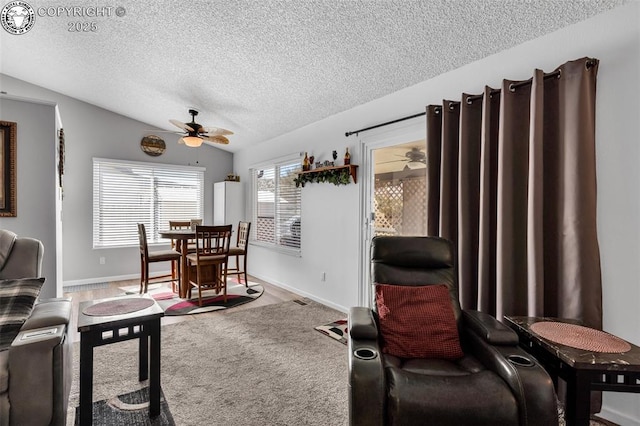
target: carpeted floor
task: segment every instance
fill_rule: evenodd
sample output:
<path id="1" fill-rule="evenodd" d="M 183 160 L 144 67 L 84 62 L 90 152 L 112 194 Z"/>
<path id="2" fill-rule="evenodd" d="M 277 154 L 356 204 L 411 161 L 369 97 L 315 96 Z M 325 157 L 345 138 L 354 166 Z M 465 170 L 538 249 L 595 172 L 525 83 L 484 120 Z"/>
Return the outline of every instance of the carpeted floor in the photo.
<path id="1" fill-rule="evenodd" d="M 303 305 L 291 301 L 212 316 L 192 316 L 191 320 L 162 327 L 162 388 L 176 425 L 185 426 L 194 425 L 292 425 L 297 424 L 330 426 L 347 425 L 347 354 L 344 346 L 314 330 L 315 325 L 329 323 L 344 314 L 314 302 Z M 147 382 L 137 383 L 137 341 L 133 340 L 96 348 L 94 356 L 94 401 L 106 399 L 147 386 Z M 70 408 L 78 405 L 78 356 L 79 344 L 74 343 L 74 376 L 71 393 Z M 67 425 L 73 425 L 75 408 L 71 408 Z"/>

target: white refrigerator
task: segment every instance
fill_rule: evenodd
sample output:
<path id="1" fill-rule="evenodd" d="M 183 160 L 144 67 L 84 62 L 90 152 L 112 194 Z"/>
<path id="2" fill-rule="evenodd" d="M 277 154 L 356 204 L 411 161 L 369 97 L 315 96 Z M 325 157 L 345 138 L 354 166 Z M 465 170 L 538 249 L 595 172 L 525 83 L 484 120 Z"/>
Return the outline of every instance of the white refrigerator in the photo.
<path id="1" fill-rule="evenodd" d="M 239 221 L 244 220 L 244 214 L 245 204 L 243 186 L 242 182 L 226 181 L 214 183 L 213 210 L 213 225 L 233 225 L 234 235 L 237 230 Z"/>

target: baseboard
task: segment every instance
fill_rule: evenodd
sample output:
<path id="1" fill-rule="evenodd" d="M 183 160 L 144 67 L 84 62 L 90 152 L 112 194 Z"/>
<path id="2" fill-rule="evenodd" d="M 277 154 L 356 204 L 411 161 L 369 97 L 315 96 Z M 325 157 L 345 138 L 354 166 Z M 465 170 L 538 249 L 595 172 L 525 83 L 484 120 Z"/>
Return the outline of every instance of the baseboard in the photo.
<path id="1" fill-rule="evenodd" d="M 63 281 L 63 289 L 67 287 L 90 284 L 105 282 L 110 282 L 127 280 L 140 279 L 140 273 L 134 274 L 120 275 L 116 276 L 100 277 L 91 278 L 79 280 L 75 280 Z M 169 271 L 158 271 L 154 272 L 154 276 L 157 275 L 170 275 L 172 271 L 168 270 Z"/>
<path id="2" fill-rule="evenodd" d="M 282 288 L 297 294 L 304 297 L 308 298 L 314 301 L 330 307 L 334 309 L 342 312 L 346 314 L 350 310 L 343 306 L 338 305 L 330 301 L 320 298 L 315 295 L 290 286 L 284 283 L 274 280 L 269 277 L 249 273 L 249 275 L 264 281 L 275 286 Z"/>

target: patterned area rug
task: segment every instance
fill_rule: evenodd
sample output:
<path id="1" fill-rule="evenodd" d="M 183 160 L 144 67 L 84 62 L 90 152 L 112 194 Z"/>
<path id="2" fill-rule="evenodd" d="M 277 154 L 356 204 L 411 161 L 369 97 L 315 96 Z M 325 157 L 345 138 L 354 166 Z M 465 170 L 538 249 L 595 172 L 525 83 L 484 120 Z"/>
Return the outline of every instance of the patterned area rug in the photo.
<path id="1" fill-rule="evenodd" d="M 217 294 L 212 290 L 203 291 L 203 306 L 199 306 L 198 295 L 197 291 L 194 287 L 191 299 L 182 299 L 167 286 L 162 284 L 157 284 L 149 285 L 148 292 L 158 303 L 164 310 L 166 316 L 188 315 L 227 309 L 255 300 L 263 294 L 264 289 L 260 284 L 250 281 L 248 288 L 244 284 L 239 284 L 234 277 L 227 280 L 227 300 L 225 304 L 223 294 Z M 138 286 L 120 287 L 127 294 L 137 294 L 139 290 Z"/>
<path id="2" fill-rule="evenodd" d="M 313 327 L 318 331 L 346 345 L 348 344 L 348 339 L 347 319 L 341 319 L 334 322 L 319 326 Z"/>
<path id="3" fill-rule="evenodd" d="M 133 426 L 175 426 L 174 420 L 164 396 L 161 390 L 161 412 L 159 416 L 152 418 L 149 417 L 149 405 L 148 386 L 136 391 L 114 397 L 108 400 L 97 401 L 93 403 L 93 425 L 102 426 L 124 425 Z M 79 413 L 79 407 L 76 407 L 75 420 L 75 425 L 80 426 Z"/>

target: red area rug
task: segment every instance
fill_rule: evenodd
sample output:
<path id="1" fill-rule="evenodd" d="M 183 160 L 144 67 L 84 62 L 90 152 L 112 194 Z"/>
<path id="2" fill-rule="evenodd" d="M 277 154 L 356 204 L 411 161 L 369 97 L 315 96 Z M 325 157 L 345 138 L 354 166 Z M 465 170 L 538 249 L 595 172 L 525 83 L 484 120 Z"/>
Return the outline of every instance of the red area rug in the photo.
<path id="1" fill-rule="evenodd" d="M 222 293 L 217 294 L 212 290 L 203 291 L 203 306 L 199 306 L 197 289 L 192 289 L 192 297 L 189 299 L 182 299 L 169 288 L 163 285 L 150 285 L 148 292 L 164 310 L 165 316 L 189 315 L 227 309 L 253 301 L 260 297 L 263 293 L 264 289 L 260 284 L 249 281 L 249 286 L 247 287 L 243 284 L 238 284 L 235 278 L 229 278 L 227 286 L 227 300 L 225 304 Z M 122 287 L 125 293 L 136 292 L 140 289 L 138 286 Z"/>

